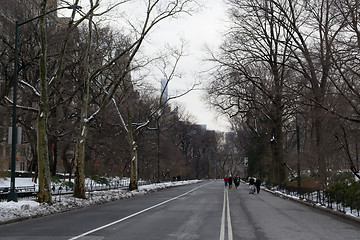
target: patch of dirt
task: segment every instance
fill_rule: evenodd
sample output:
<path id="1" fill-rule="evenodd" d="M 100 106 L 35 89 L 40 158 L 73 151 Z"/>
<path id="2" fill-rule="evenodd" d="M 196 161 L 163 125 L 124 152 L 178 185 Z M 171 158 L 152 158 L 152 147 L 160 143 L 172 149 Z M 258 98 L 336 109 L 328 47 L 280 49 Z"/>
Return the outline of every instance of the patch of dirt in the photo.
<path id="1" fill-rule="evenodd" d="M 310 188 L 319 190 L 324 189 L 324 188 L 323 184 L 318 181 L 317 180 L 315 177 L 307 177 L 303 179 L 301 179 L 301 187 L 304 188 Z M 287 186 L 296 187 L 297 187 L 297 181 L 295 181 L 288 183 Z"/>

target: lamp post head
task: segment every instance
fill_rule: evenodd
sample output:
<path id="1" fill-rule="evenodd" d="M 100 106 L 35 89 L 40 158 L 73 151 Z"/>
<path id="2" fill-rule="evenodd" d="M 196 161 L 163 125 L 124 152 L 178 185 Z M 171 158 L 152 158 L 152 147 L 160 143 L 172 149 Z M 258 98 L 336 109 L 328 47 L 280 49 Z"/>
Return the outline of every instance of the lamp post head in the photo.
<path id="1" fill-rule="evenodd" d="M 81 6 L 77 5 L 71 5 L 66 8 L 71 9 L 76 9 L 77 10 L 83 8 Z"/>

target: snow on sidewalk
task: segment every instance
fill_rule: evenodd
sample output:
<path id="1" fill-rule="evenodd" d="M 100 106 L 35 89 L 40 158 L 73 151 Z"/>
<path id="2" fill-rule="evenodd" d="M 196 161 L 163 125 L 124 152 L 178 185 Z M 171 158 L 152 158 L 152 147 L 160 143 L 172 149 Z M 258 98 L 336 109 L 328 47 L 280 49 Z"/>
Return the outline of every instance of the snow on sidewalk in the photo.
<path id="1" fill-rule="evenodd" d="M 35 201 L 35 199 L 29 199 L 19 198 L 17 202 L 8 202 L 6 201 L 0 202 L 0 224 L 8 223 L 25 219 L 38 217 L 85 207 L 119 200 L 139 195 L 144 195 L 165 188 L 196 183 L 200 180 L 192 180 L 188 181 L 182 181 L 159 183 L 149 185 L 139 186 L 139 189 L 131 191 L 120 189 L 104 191 L 98 191 L 87 193 L 87 199 L 81 199 L 72 197 L 72 195 L 59 195 L 53 196 L 53 205 L 41 204 Z"/>

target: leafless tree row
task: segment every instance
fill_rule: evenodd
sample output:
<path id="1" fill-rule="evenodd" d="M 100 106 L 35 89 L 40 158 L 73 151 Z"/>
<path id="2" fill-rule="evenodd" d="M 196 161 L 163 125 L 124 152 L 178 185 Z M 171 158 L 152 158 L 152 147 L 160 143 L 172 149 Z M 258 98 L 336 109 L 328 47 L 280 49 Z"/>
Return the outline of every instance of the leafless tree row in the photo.
<path id="1" fill-rule="evenodd" d="M 169 52 L 173 59 L 165 60 L 156 56 L 141 56 L 141 48 L 153 28 L 165 19 L 189 13 L 198 5 L 193 0 L 171 1 L 138 1 L 139 8 L 144 10 L 143 15 L 134 21 L 125 17 L 119 23 L 121 30 L 117 30 L 101 23 L 111 12 L 131 2 L 126 0 L 110 5 L 101 0 L 77 1 L 73 3 L 84 7 L 80 10 L 73 10 L 70 18 L 58 19 L 56 23 L 42 19 L 22 26 L 20 34 L 18 108 L 17 123 L 23 127 L 27 142 L 31 148 L 32 158 L 31 170 L 38 173 L 39 189 L 38 198 L 40 202 L 51 203 L 50 176 L 56 174 L 58 165 L 62 165 L 68 174 L 75 172 L 74 197 L 85 198 L 85 176 L 90 174 L 119 175 L 130 177 L 130 189 L 136 189 L 138 178 L 168 179 L 178 175 L 185 178 L 208 177 L 213 174 L 210 160 L 218 138 L 214 132 L 207 132 L 183 118 L 179 111 L 172 110 L 166 102 L 160 102 L 161 94 L 154 94 L 151 89 L 147 89 L 141 74 L 151 70 L 156 63 L 169 63 L 164 69 L 170 72 L 163 72 L 169 82 L 175 80 L 177 63 L 182 55 L 181 46 L 179 51 Z M 10 36 L 2 36 L 1 52 L 4 57 L 1 60 L 1 111 L 9 120 L 11 111 L 11 94 L 13 51 L 13 40 Z M 39 5 L 40 13 L 49 11 L 48 1 L 42 0 Z M 1 129 L 6 129 L 7 120 L 3 119 L 5 126 Z M 177 96 L 169 96 L 170 101 Z"/>
<path id="2" fill-rule="evenodd" d="M 298 1 L 282 0 L 227 0 L 231 25 L 227 32 L 226 39 L 219 52 L 212 52 L 211 60 L 217 63 L 218 68 L 213 73 L 213 80 L 209 87 L 209 101 L 232 119 L 239 132 L 249 131 L 251 138 L 247 138 L 248 142 L 253 141 L 263 150 L 257 150 L 257 156 L 253 156 L 253 161 L 262 161 L 262 166 L 269 170 L 265 174 L 270 181 L 279 183 L 285 180 L 289 174 L 296 172 L 296 121 L 300 128 L 300 158 L 302 169 L 310 170 L 312 174 L 316 175 L 321 183 L 325 184 L 331 170 L 338 169 L 349 169 L 359 177 L 358 145 L 359 129 L 359 40 L 359 1 L 302 0 Z M 246 147 L 250 153 L 252 148 Z"/>

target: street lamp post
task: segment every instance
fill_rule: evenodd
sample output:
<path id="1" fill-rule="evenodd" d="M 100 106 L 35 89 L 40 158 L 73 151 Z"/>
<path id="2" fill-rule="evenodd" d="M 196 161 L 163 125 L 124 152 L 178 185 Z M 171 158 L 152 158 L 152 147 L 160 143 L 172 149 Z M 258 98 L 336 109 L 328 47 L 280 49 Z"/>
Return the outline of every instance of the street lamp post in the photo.
<path id="1" fill-rule="evenodd" d="M 13 87 L 13 97 L 12 130 L 12 136 L 11 167 L 11 177 L 10 190 L 8 194 L 8 201 L 13 201 L 17 202 L 17 195 L 15 189 L 15 170 L 16 148 L 17 139 L 16 118 L 16 108 L 17 92 L 18 70 L 18 28 L 23 25 L 40 18 L 51 13 L 61 9 L 81 9 L 81 6 L 75 5 L 71 5 L 69 6 L 56 8 L 45 13 L 23 22 L 16 21 L 15 28 L 15 41 L 14 64 Z"/>
<path id="2" fill-rule="evenodd" d="M 300 193 L 301 183 L 300 166 L 300 130 L 299 128 L 297 114 L 296 117 L 296 128 L 297 144 L 297 183 L 298 193 Z"/>

